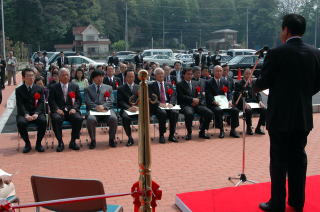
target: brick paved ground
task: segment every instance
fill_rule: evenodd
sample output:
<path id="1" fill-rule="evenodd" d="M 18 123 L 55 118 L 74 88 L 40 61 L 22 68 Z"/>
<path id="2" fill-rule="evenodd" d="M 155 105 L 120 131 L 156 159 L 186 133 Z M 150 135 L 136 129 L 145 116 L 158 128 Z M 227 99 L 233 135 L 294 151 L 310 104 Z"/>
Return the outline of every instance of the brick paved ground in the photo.
<path id="1" fill-rule="evenodd" d="M 17 139 L 17 134 L 0 134 L 0 154 L 1 168 L 10 173 L 17 173 L 14 177 L 17 193 L 23 203 L 32 202 L 33 198 L 30 180 L 30 175 L 40 175 L 73 178 L 88 178 L 102 180 L 106 193 L 129 192 L 132 184 L 138 179 L 138 153 L 137 143 L 131 147 L 125 147 L 126 140 L 116 148 L 112 149 L 107 146 L 107 136 L 99 129 L 97 149 L 93 150 L 84 147 L 78 152 L 67 150 L 59 154 L 51 149 L 41 154 L 33 150 L 28 155 L 16 151 Z M 164 212 L 179 211 L 174 203 L 176 193 L 233 186 L 226 178 L 235 175 L 241 172 L 241 151 L 242 139 L 229 138 L 219 139 L 216 131 L 211 140 L 202 140 L 197 138 L 197 131 L 195 127 L 192 141 L 176 143 L 159 144 L 155 141 L 152 142 L 152 178 L 160 184 L 163 191 L 163 197 L 159 204 L 158 211 Z M 269 161 L 268 154 L 268 135 L 263 136 L 250 136 L 247 140 L 247 162 L 246 173 L 249 178 L 261 182 L 269 181 L 268 166 Z M 315 128 L 309 136 L 309 143 L 307 148 L 309 159 L 308 175 L 320 174 L 320 114 L 314 114 Z M 108 202 L 122 205 L 125 211 L 132 211 L 132 197 L 121 197 L 108 200 Z M 70 131 L 65 131 L 64 136 L 65 143 L 69 142 Z M 179 125 L 179 134 L 184 134 L 184 129 Z M 35 140 L 34 133 L 31 132 L 33 144 Z M 137 132 L 135 132 L 135 141 L 137 141 Z M 153 135 L 153 127 L 151 127 L 151 135 Z M 120 138 L 121 127 L 118 131 Z M 214 133 L 212 128 L 209 133 Z M 26 209 L 22 211 L 34 211 Z"/>

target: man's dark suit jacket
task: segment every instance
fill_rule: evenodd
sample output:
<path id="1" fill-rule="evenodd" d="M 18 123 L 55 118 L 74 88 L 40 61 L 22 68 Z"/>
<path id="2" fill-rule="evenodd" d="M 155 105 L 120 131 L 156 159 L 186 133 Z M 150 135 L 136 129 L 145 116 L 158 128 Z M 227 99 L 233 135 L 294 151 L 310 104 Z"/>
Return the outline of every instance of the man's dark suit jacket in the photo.
<path id="1" fill-rule="evenodd" d="M 187 106 L 191 106 L 194 97 L 195 98 L 199 98 L 200 100 L 200 104 L 198 105 L 204 105 L 202 93 L 200 90 L 199 94 L 196 89 L 196 87 L 199 87 L 201 89 L 199 82 L 191 80 L 192 88 L 192 92 L 188 84 L 185 80 L 184 80 L 177 84 L 177 96 L 178 104 L 182 106 L 180 107 Z"/>
<path id="2" fill-rule="evenodd" d="M 67 101 L 65 103 L 63 92 L 60 83 L 53 84 L 50 89 L 49 94 L 49 104 L 51 112 L 56 112 L 57 108 L 58 109 L 65 111 L 65 107 L 69 112 L 71 109 L 75 109 L 78 113 L 80 108 L 82 100 L 80 95 L 79 86 L 73 83 L 69 82 L 68 87 Z M 75 101 L 73 106 L 72 101 L 72 100 L 69 95 L 70 92 L 75 92 Z"/>
<path id="3" fill-rule="evenodd" d="M 115 90 L 117 89 L 117 84 L 116 86 L 117 82 L 119 87 L 121 84 L 121 82 L 119 78 L 114 76 L 113 75 L 113 79 L 111 82 L 108 77 L 109 76 L 105 76 L 104 80 L 103 81 L 104 84 L 112 86 L 112 89 Z"/>
<path id="4" fill-rule="evenodd" d="M 57 60 L 57 63 L 60 69 L 62 66 L 61 62 L 61 58 L 60 56 Z M 64 64 L 69 64 L 68 59 L 68 58 L 64 56 Z"/>
<path id="5" fill-rule="evenodd" d="M 143 57 L 139 54 L 137 54 L 134 58 L 134 59 L 136 66 L 141 66 L 143 63 Z"/>
<path id="6" fill-rule="evenodd" d="M 177 100 L 176 93 L 173 88 L 171 84 L 166 82 L 164 82 L 165 93 L 166 97 L 166 103 L 169 103 L 175 105 Z M 158 107 L 160 103 L 160 90 L 158 85 L 158 81 L 155 81 L 148 85 L 149 90 L 149 94 L 150 98 L 152 98 L 152 94 L 155 94 L 157 96 L 158 100 L 159 101 L 155 104 L 150 104 L 150 107 Z M 172 95 L 169 95 L 168 92 L 169 89 L 172 89 L 173 93 Z"/>
<path id="7" fill-rule="evenodd" d="M 299 38 L 292 38 L 285 44 L 273 49 L 269 50 L 265 58 L 260 77 L 257 80 L 255 84 L 255 90 L 258 91 L 266 89 L 269 89 L 268 105 L 267 112 L 267 128 L 269 131 L 284 132 L 288 132 L 296 130 L 305 131 L 309 131 L 313 128 L 312 103 L 312 96 L 320 90 L 320 51 L 317 49 L 303 43 L 303 41 Z"/>
<path id="8" fill-rule="evenodd" d="M 211 107 L 213 105 L 214 97 L 214 96 L 221 95 L 225 95 L 225 94 L 222 89 L 224 85 L 225 86 L 228 86 L 228 82 L 221 78 L 220 79 L 220 84 L 219 88 L 216 82 L 215 78 L 212 78 L 206 82 L 205 90 L 206 96 L 206 103 L 208 107 Z M 228 88 L 227 97 L 227 98 L 229 101 L 232 100 L 231 97 L 231 93 L 229 89 Z"/>
<path id="9" fill-rule="evenodd" d="M 25 84 L 23 84 L 17 88 L 16 89 L 16 99 L 17 111 L 17 115 L 21 116 L 25 116 L 26 114 L 30 114 L 32 115 L 36 113 L 39 114 L 44 113 L 44 106 L 43 89 L 39 86 L 35 84 L 33 84 L 32 88 L 30 93 L 28 92 L 27 87 Z M 35 93 L 39 93 L 40 94 L 40 98 L 37 103 L 37 105 L 35 105 L 36 102 L 34 98 Z"/>
<path id="10" fill-rule="evenodd" d="M 166 77 L 165 75 L 165 82 L 173 84 L 177 84 L 176 76 L 170 74 Z M 168 78 L 169 76 L 169 80 Z"/>
<path id="11" fill-rule="evenodd" d="M 138 85 L 134 84 L 133 92 L 132 93 L 127 83 L 125 83 L 125 84 L 119 87 L 118 86 L 117 97 L 118 107 L 122 110 L 120 111 L 126 110 L 131 107 L 131 105 L 129 101 L 129 98 L 132 96 L 136 96 L 138 95 L 138 91 L 139 87 Z"/>
<path id="12" fill-rule="evenodd" d="M 115 57 L 111 56 L 110 56 L 108 60 L 108 65 L 120 66 L 119 65 L 119 59 L 116 55 Z"/>
<path id="13" fill-rule="evenodd" d="M 200 62 L 200 55 L 198 54 L 197 53 L 194 57 L 196 67 L 197 66 L 199 66 Z M 201 61 L 202 66 L 208 65 L 206 63 L 206 57 L 202 52 Z"/>

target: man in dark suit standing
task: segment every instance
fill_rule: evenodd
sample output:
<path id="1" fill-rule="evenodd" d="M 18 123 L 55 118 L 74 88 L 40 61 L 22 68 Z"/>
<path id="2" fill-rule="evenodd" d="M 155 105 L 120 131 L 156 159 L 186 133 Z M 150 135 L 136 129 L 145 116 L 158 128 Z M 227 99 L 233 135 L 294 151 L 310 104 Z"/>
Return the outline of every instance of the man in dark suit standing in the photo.
<path id="1" fill-rule="evenodd" d="M 156 95 L 158 101 L 155 102 L 155 104 L 150 103 L 150 114 L 156 115 L 159 123 L 159 143 L 165 143 L 164 133 L 166 132 L 166 121 L 169 117 L 170 127 L 170 132 L 168 140 L 174 142 L 178 142 L 174 135 L 176 129 L 176 125 L 178 120 L 179 112 L 178 110 L 168 110 L 162 109 L 158 106 L 165 108 L 169 108 L 176 104 L 177 99 L 176 98 L 176 94 L 171 84 L 164 82 L 164 70 L 160 68 L 156 68 L 154 72 L 155 77 L 155 81 L 149 85 L 149 95 L 152 100 L 152 95 Z"/>
<path id="2" fill-rule="evenodd" d="M 135 64 L 137 68 L 140 67 L 144 66 L 143 65 L 143 56 L 142 56 L 140 51 L 138 51 L 136 56 L 134 58 Z"/>
<path id="3" fill-rule="evenodd" d="M 194 55 L 195 65 L 195 66 L 199 66 L 201 67 L 205 65 L 206 65 L 206 57 L 203 52 L 203 49 L 201 48 L 198 49 L 198 54 Z"/>
<path id="4" fill-rule="evenodd" d="M 305 147 L 307 143 L 307 136 L 313 127 L 312 102 L 312 96 L 320 91 L 320 51 L 317 49 L 303 43 L 302 38 L 306 28 L 306 23 L 305 18 L 300 15 L 294 14 L 288 14 L 283 17 L 281 36 L 282 45 L 276 48 L 269 50 L 265 58 L 260 77 L 256 81 L 254 88 L 256 92 L 269 88 L 269 94 L 267 112 L 267 128 L 269 132 L 270 140 L 270 164 L 271 186 L 271 199 L 267 202 L 259 205 L 262 210 L 269 211 L 285 211 L 286 203 L 286 176 L 288 176 L 288 204 L 296 209 L 296 211 L 303 211 L 305 199 L 305 188 L 307 164 L 307 156 L 305 151 Z"/>
<path id="5" fill-rule="evenodd" d="M 121 83 L 119 78 L 114 76 L 114 67 L 112 65 L 108 65 L 106 69 L 106 76 L 104 78 L 103 83 L 107 85 L 110 85 L 111 86 L 113 90 L 117 90 L 117 89 Z"/>
<path id="6" fill-rule="evenodd" d="M 222 77 L 222 67 L 218 65 L 214 67 L 214 77 L 208 81 L 207 82 L 205 87 L 206 91 L 206 101 L 208 108 L 210 108 L 212 112 L 213 110 L 215 121 L 215 127 L 220 129 L 219 139 L 220 138 L 224 138 L 223 115 L 223 109 L 221 109 L 219 103 L 216 101 L 215 96 L 222 95 L 227 95 L 227 99 L 229 103 L 230 108 L 224 110 L 230 114 L 231 123 L 231 127 L 230 136 L 232 137 L 239 138 L 239 136 L 237 132 L 236 133 L 236 129 L 239 125 L 239 110 L 235 107 L 233 105 L 230 90 L 229 92 L 227 81 L 225 81 Z"/>
<path id="7" fill-rule="evenodd" d="M 62 139 L 62 125 L 63 121 L 70 121 L 72 126 L 71 140 L 69 144 L 69 148 L 75 150 L 79 150 L 80 148 L 76 143 L 76 139 L 79 139 L 83 119 L 80 114 L 81 98 L 78 85 L 70 82 L 70 71 L 66 68 L 61 68 L 59 71 L 59 78 L 60 82 L 52 85 L 49 92 L 49 104 L 51 112 L 53 130 L 58 141 L 57 153 L 64 150 L 64 143 Z"/>
<path id="8" fill-rule="evenodd" d="M 116 67 L 120 66 L 119 65 L 119 59 L 116 55 L 116 52 L 113 51 L 112 54 L 113 55 L 109 57 L 108 61 L 108 65 L 112 65 Z"/>
<path id="9" fill-rule="evenodd" d="M 16 116 L 18 130 L 21 136 L 25 143 L 25 146 L 22 153 L 28 153 L 31 149 L 31 145 L 28 134 L 27 129 L 29 123 L 33 123 L 37 125 L 37 136 L 36 145 L 35 149 L 39 152 L 44 152 L 44 148 L 42 147 L 41 142 L 45 134 L 47 121 L 44 112 L 44 104 L 43 89 L 39 86 L 34 83 L 35 78 L 35 74 L 33 70 L 28 68 L 22 69 L 22 78 L 24 83 L 16 89 L 17 118 Z"/>
<path id="10" fill-rule="evenodd" d="M 60 56 L 57 60 L 58 67 L 60 68 L 64 67 L 65 64 L 68 64 L 68 59 L 69 58 L 65 57 L 63 52 L 60 52 Z"/>
<path id="11" fill-rule="evenodd" d="M 138 111 L 138 107 L 134 105 L 129 101 L 132 100 L 130 99 L 135 100 L 138 94 L 138 92 L 139 86 L 134 83 L 135 78 L 135 74 L 133 70 L 127 70 L 124 72 L 126 83 L 118 88 L 117 94 L 117 98 L 118 106 L 121 110 L 120 115 L 122 119 L 124 129 L 128 137 L 128 141 L 127 146 L 131 146 L 135 143 L 132 137 L 131 129 L 130 125 L 134 116 L 129 116 L 126 110 L 133 113 Z"/>
<path id="12" fill-rule="evenodd" d="M 174 70 L 171 71 L 170 74 L 171 75 L 175 77 L 176 79 L 176 84 L 182 81 L 183 79 L 182 69 L 182 65 L 181 62 L 177 61 L 174 64 Z"/>
<path id="13" fill-rule="evenodd" d="M 178 103 L 180 106 L 185 117 L 185 124 L 187 129 L 187 133 L 186 140 L 191 140 L 192 136 L 192 122 L 194 118 L 195 113 L 199 114 L 201 119 L 200 126 L 199 138 L 209 139 L 209 135 L 206 135 L 205 130 L 208 130 L 210 121 L 212 120 L 213 113 L 206 107 L 204 103 L 200 85 L 198 82 L 192 80 L 193 74 L 192 69 L 182 70 L 184 80 L 177 84 L 177 95 Z"/>
<path id="14" fill-rule="evenodd" d="M 5 76 L 6 62 L 4 58 L 0 55 L 0 79 L 1 77 L 0 81 L 1 79 L 0 84 L 0 89 L 4 89 L 5 87 Z"/>

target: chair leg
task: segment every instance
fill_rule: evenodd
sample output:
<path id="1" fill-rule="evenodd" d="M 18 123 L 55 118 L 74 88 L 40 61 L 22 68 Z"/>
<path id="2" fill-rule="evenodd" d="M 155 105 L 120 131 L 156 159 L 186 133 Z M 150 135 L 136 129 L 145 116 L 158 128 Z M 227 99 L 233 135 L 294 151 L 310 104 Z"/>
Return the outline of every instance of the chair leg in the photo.
<path id="1" fill-rule="evenodd" d="M 20 149 L 20 138 L 21 140 L 20 135 L 18 131 L 18 140 L 17 149 L 16 149 L 18 153 Z"/>

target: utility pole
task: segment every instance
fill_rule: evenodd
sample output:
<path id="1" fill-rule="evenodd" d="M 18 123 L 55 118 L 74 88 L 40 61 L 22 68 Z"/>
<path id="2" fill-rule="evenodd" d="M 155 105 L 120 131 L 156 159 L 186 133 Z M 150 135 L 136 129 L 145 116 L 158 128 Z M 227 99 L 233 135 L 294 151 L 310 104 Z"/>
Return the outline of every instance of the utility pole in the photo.
<path id="1" fill-rule="evenodd" d="M 314 5 L 315 13 L 315 30 L 314 45 L 316 49 L 317 46 L 317 34 L 318 28 L 317 30 L 318 26 L 317 28 L 318 22 L 318 0 L 317 1 L 317 2 L 315 6 Z"/>
<path id="2" fill-rule="evenodd" d="M 5 37 L 4 22 L 4 13 L 3 0 L 1 0 L 1 5 L 2 21 L 2 33 L 3 49 L 3 56 L 4 60 L 6 59 L 6 55 L 5 42 Z"/>
<path id="3" fill-rule="evenodd" d="M 180 32 L 180 49 L 182 49 L 182 29 Z"/>
<path id="4" fill-rule="evenodd" d="M 164 18 L 164 14 L 163 17 L 163 27 L 162 28 L 163 38 L 162 45 L 164 49 L 165 43 L 165 32 L 164 31 L 165 27 Z"/>
<path id="5" fill-rule="evenodd" d="M 248 49 L 249 48 L 248 45 L 249 40 L 248 36 L 249 32 L 248 33 L 249 27 L 248 19 L 249 15 L 248 12 L 248 8 L 246 8 L 246 48 Z"/>
<path id="6" fill-rule="evenodd" d="M 201 48 L 202 44 L 201 46 L 202 34 L 202 29 L 200 29 L 200 35 L 199 44 L 199 48 Z"/>
<path id="7" fill-rule="evenodd" d="M 154 47 L 154 40 L 152 35 L 151 42 L 152 50 Z"/>
<path id="8" fill-rule="evenodd" d="M 125 50 L 128 51 L 128 10 L 127 1 L 125 1 Z"/>

